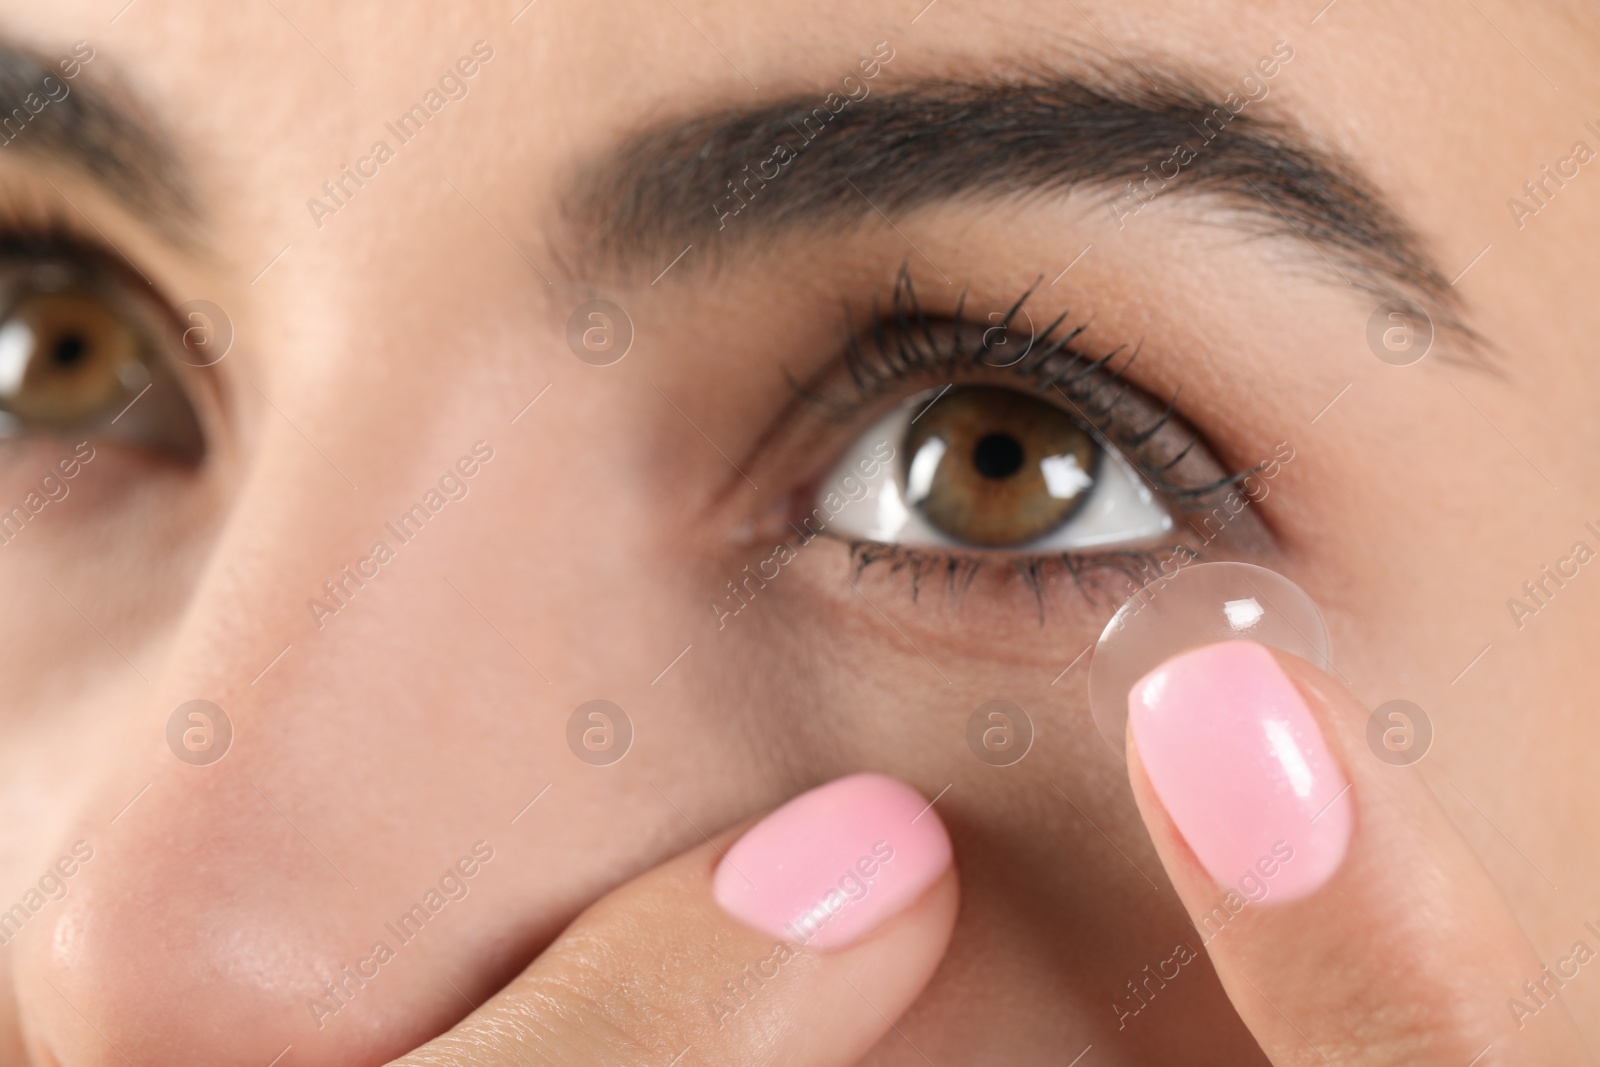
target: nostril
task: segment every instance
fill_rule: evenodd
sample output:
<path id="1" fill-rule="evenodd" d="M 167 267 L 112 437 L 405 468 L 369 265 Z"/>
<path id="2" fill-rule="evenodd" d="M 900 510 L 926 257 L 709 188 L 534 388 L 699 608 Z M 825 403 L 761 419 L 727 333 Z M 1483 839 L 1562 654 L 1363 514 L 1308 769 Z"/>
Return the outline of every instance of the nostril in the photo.
<path id="1" fill-rule="evenodd" d="M 68 896 L 74 880 L 95 856 L 94 847 L 81 838 L 65 849 L 9 907 L 0 911 L 0 946 L 8 945 L 27 930 L 38 926 L 41 915 L 47 914 L 52 905 Z"/>
<path id="2" fill-rule="evenodd" d="M 503 862 L 490 843 L 465 841 L 420 870 L 355 859 L 343 865 L 360 879 L 347 883 L 283 817 L 310 825 L 301 807 L 276 813 L 247 776 L 206 774 L 198 788 L 152 790 L 111 832 L 96 836 L 66 883 L 69 890 L 30 915 L 9 949 L 30 1063 L 60 1067 L 138 1067 L 184 1063 L 361 1067 L 385 1063 L 444 1031 L 470 1010 L 457 989 L 484 991 L 500 969 L 504 933 L 493 920 Z"/>

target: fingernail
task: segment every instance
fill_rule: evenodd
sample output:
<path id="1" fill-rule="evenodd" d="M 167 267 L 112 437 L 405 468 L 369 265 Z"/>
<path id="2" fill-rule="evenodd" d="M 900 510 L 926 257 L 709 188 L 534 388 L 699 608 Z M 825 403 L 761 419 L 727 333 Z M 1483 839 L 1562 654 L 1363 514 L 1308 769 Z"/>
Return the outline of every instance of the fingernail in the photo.
<path id="1" fill-rule="evenodd" d="M 1299 690 L 1262 645 L 1240 640 L 1204 646 L 1169 659 L 1136 683 L 1129 695 L 1130 728 L 1139 759 L 1159 799 L 1197 858 L 1220 886 L 1237 889 L 1251 900 L 1292 900 L 1316 891 L 1335 873 L 1345 856 L 1353 821 L 1353 807 L 1344 770 L 1330 753 L 1316 721 Z"/>
<path id="2" fill-rule="evenodd" d="M 893 778 L 875 774 L 858 774 L 838 779 L 794 798 L 752 827 L 728 851 L 715 872 L 713 884 L 716 901 L 738 920 L 776 937 L 824 950 L 842 947 L 863 936 L 915 900 L 936 881 L 951 864 L 951 848 L 946 829 L 928 801 L 913 788 Z"/>

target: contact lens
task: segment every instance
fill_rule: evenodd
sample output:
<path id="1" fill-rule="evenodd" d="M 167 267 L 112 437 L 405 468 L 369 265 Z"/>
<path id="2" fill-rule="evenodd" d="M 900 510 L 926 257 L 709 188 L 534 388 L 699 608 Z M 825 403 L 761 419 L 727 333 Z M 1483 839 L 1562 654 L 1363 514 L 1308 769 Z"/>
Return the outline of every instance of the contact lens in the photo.
<path id="1" fill-rule="evenodd" d="M 1103 738 L 1118 754 L 1124 754 L 1128 694 L 1135 683 L 1165 660 L 1189 649 L 1232 639 L 1247 639 L 1291 653 L 1327 671 L 1330 665 L 1329 637 L 1322 615 L 1310 597 L 1289 579 L 1267 568 L 1238 562 L 1213 562 L 1180 567 L 1175 573 L 1144 585 L 1110 619 L 1095 647 L 1089 673 L 1089 700 L 1094 721 Z"/>

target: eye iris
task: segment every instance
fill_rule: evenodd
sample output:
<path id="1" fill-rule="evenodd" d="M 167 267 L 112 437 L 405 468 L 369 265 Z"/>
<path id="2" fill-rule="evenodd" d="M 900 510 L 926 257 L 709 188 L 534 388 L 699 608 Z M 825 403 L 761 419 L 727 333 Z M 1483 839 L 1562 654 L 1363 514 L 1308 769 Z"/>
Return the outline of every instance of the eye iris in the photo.
<path id="1" fill-rule="evenodd" d="M 950 389 L 917 417 L 908 429 L 904 445 L 906 498 L 941 532 L 964 543 L 994 547 L 1020 546 L 1046 535 L 1066 521 L 1093 493 L 1099 468 L 1100 451 L 1090 435 L 1064 410 L 1033 396 L 1005 388 L 975 386 Z"/>
<path id="2" fill-rule="evenodd" d="M 139 372 L 138 343 L 132 327 L 101 298 L 87 292 L 72 290 L 61 292 L 31 292 L 20 297 L 0 324 L 0 407 L 23 419 L 46 424 L 67 425 L 94 418 L 128 397 L 128 377 Z"/>

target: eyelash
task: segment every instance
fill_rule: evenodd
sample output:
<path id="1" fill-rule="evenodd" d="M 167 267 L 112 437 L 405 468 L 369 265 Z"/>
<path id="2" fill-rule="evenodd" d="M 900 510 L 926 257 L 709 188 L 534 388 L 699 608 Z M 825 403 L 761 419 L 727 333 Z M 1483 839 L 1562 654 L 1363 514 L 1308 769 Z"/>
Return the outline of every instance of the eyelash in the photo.
<path id="1" fill-rule="evenodd" d="M 35 214 L 32 208 L 7 202 L 0 196 L 0 263 L 36 260 L 53 260 L 70 262 L 89 276 L 124 285 L 136 293 L 148 290 L 149 299 L 164 311 L 169 307 L 165 297 L 154 290 L 150 281 L 133 263 L 81 230 L 75 221 L 52 209 Z"/>
<path id="2" fill-rule="evenodd" d="M 1260 466 L 1191 486 L 1167 478 L 1203 441 L 1188 428 L 1177 406 L 1177 390 L 1150 424 L 1125 430 L 1113 415 L 1130 397 L 1143 394 L 1124 377 L 1140 353 L 1137 344 L 1119 366 L 1112 366 L 1128 345 L 1117 345 L 1096 357 L 1074 344 L 1086 330 L 1087 322 L 1058 333 L 1071 314 L 1064 311 L 1032 339 L 1026 355 L 1004 366 L 985 361 L 997 346 L 989 338 L 1002 329 L 1009 345 L 1017 340 L 1010 326 L 1037 289 L 1038 280 L 1021 293 L 998 322 L 987 327 L 964 319 L 965 291 L 948 319 L 930 320 L 917 298 L 908 267 L 903 263 L 896 277 L 887 310 L 874 298 L 866 330 L 851 329 L 849 308 L 845 310 L 846 336 L 841 356 L 821 381 L 848 376 L 849 392 L 841 397 L 824 386 L 789 379 L 793 392 L 830 422 L 855 422 L 874 402 L 915 382 L 940 380 L 954 373 L 973 373 L 1067 400 L 1071 415 L 1105 448 L 1117 450 L 1160 493 L 1186 514 L 1204 509 L 1211 500 L 1260 470 Z M 1004 562 L 1032 592 L 1043 624 L 1045 587 L 1051 576 L 1064 571 L 1079 591 L 1092 600 L 1087 578 L 1096 571 L 1115 573 L 1136 584 L 1174 552 L 1195 550 L 1178 543 L 1151 548 L 1025 555 L 986 551 L 969 551 L 850 540 L 853 582 L 869 567 L 881 563 L 910 576 L 914 602 L 926 577 L 941 575 L 952 596 L 966 590 L 985 567 Z M 1186 433 L 1188 440 L 1165 456 L 1151 456 L 1163 444 L 1163 429 Z M 1121 385 L 1109 400 L 1096 404 L 1096 397 Z M 942 345 L 935 331 L 948 334 L 948 342 Z"/>

